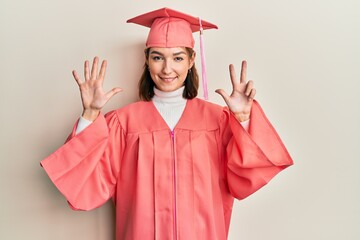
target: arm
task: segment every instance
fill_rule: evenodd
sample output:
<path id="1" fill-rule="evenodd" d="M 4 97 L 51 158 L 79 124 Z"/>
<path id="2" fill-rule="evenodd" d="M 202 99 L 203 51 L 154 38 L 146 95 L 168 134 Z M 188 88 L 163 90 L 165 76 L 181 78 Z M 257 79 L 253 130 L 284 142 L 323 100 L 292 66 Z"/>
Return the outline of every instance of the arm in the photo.
<path id="1" fill-rule="evenodd" d="M 55 185 L 66 198 L 73 209 L 78 210 L 89 210 L 98 207 L 107 201 L 113 194 L 115 189 L 117 177 L 120 170 L 120 164 L 125 141 L 124 136 L 124 132 L 119 124 L 116 113 L 112 112 L 105 116 L 101 115 L 92 124 L 79 134 L 75 135 L 75 127 L 68 141 L 60 148 L 48 157 L 41 161 L 42 166 Z"/>
<path id="2" fill-rule="evenodd" d="M 243 199 L 255 192 L 266 184 L 281 171 L 294 163 L 290 156 L 280 138 L 262 110 L 259 104 L 254 100 L 254 102 L 251 113 L 250 124 L 248 132 L 244 129 L 236 118 L 233 113 L 227 112 L 224 122 L 224 143 L 227 143 L 224 155 L 226 160 L 226 174 L 228 186 L 230 191 L 233 196 L 239 199 Z"/>
<path id="3" fill-rule="evenodd" d="M 73 131 L 63 146 L 41 162 L 41 164 L 59 190 L 64 194 L 72 208 L 86 210 L 97 207 L 106 201 L 113 193 L 116 182 L 116 177 L 120 167 L 120 161 L 122 153 L 122 145 L 124 144 L 123 133 L 119 123 L 115 112 L 110 113 L 105 118 L 99 112 L 109 99 L 122 90 L 119 88 L 114 88 L 110 91 L 105 93 L 102 86 L 105 76 L 107 61 L 102 62 L 100 71 L 98 74 L 98 57 L 94 57 L 91 73 L 89 69 L 89 62 L 85 60 L 84 69 L 84 81 L 81 80 L 76 71 L 73 71 L 73 75 L 78 85 L 80 90 L 83 109 L 83 119 L 80 119 L 79 129 Z M 86 120 L 90 121 L 86 124 L 82 125 Z M 85 126 L 86 128 L 80 134 L 80 132 Z M 87 126 L 89 122 L 94 122 Z"/>
<path id="4" fill-rule="evenodd" d="M 247 63 L 243 60 L 241 70 L 240 81 L 237 81 L 235 71 L 232 64 L 229 68 L 231 81 L 233 88 L 231 95 L 226 94 L 224 90 L 220 89 L 216 90 L 224 99 L 228 107 L 229 111 L 225 114 L 223 132 L 223 138 L 226 145 L 226 153 L 224 153 L 226 161 L 226 173 L 228 186 L 230 191 L 233 196 L 239 199 L 243 199 L 256 191 L 269 182 L 274 176 L 287 167 L 293 164 L 292 160 L 280 138 L 270 123 L 259 105 L 254 99 L 256 91 L 253 87 L 253 81 L 247 81 Z M 250 119 L 249 131 L 244 130 L 244 123 Z"/>

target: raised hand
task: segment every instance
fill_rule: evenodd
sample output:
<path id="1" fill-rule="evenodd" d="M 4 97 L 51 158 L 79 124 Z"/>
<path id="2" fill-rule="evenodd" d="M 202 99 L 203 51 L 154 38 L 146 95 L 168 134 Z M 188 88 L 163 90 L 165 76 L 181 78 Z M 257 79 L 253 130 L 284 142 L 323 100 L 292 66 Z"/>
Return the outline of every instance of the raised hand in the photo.
<path id="1" fill-rule="evenodd" d="M 82 116 L 87 119 L 93 121 L 96 119 L 100 111 L 109 100 L 112 97 L 123 89 L 117 87 L 105 93 L 103 89 L 103 84 L 105 76 L 107 63 L 106 60 L 102 61 L 100 71 L 98 74 L 98 66 L 99 58 L 95 57 L 93 61 L 92 67 L 90 73 L 89 63 L 88 59 L 84 62 L 84 76 L 86 80 L 82 81 L 74 69 L 72 73 L 78 85 L 80 90 L 83 108 L 83 112 Z"/>
<path id="2" fill-rule="evenodd" d="M 218 90 L 214 91 L 221 95 L 231 111 L 233 112 L 236 118 L 240 121 L 245 121 L 249 119 L 252 105 L 256 92 L 255 88 L 253 88 L 253 81 L 247 81 L 247 62 L 243 61 L 242 63 L 240 81 L 236 80 L 236 75 L 234 67 L 232 64 L 229 67 L 230 76 L 232 84 L 233 89 L 231 95 L 228 95 L 225 91 L 221 89 L 216 89 Z"/>

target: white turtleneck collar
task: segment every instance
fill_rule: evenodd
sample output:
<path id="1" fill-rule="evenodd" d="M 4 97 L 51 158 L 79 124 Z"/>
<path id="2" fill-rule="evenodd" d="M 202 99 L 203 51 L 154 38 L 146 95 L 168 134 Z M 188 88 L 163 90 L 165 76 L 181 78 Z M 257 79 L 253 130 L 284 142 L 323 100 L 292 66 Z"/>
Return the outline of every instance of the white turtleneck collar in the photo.
<path id="1" fill-rule="evenodd" d="M 154 88 L 154 92 L 155 94 L 153 98 L 152 97 L 152 101 L 159 112 L 171 130 L 173 130 L 176 125 L 178 122 L 185 108 L 187 99 L 183 98 L 183 92 L 185 88 L 184 86 L 172 92 L 165 92 L 160 90 L 156 88 Z"/>
<path id="2" fill-rule="evenodd" d="M 179 103 L 184 102 L 186 103 L 186 99 L 183 98 L 183 92 L 185 88 L 184 86 L 172 92 L 165 92 L 158 89 L 154 87 L 154 96 L 152 99 L 153 102 L 157 102 L 165 104 Z"/>

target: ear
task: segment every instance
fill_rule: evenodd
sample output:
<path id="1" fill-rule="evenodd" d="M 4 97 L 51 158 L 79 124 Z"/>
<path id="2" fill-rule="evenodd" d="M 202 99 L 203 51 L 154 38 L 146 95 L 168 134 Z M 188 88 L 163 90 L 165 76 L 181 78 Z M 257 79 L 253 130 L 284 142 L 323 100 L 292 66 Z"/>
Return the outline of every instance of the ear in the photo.
<path id="1" fill-rule="evenodd" d="M 195 62 L 196 53 L 195 50 L 190 58 L 189 63 L 189 68 L 190 70 L 193 66 Z"/>
<path id="2" fill-rule="evenodd" d="M 146 48 L 145 50 L 144 48 L 144 53 L 145 63 L 148 67 L 149 65 L 149 60 L 148 62 L 147 52 L 150 50 Z"/>
<path id="3" fill-rule="evenodd" d="M 145 60 L 145 64 L 148 66 L 149 66 L 149 62 L 147 56 L 146 58 L 146 53 L 144 56 Z"/>

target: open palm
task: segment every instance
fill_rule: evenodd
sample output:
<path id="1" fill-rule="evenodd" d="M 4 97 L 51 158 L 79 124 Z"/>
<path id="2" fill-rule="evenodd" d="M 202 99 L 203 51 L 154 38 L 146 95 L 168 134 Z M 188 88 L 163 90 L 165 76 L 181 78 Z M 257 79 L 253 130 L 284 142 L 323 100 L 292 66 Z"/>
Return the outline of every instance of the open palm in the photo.
<path id="1" fill-rule="evenodd" d="M 103 89 L 103 84 L 105 76 L 107 63 L 104 59 L 101 65 L 100 71 L 98 74 L 98 57 L 95 57 L 92 64 L 91 73 L 89 66 L 89 61 L 85 61 L 84 66 L 84 76 L 86 80 L 82 81 L 75 70 L 73 71 L 73 75 L 78 85 L 80 90 L 83 108 L 83 117 L 89 120 L 93 120 L 96 118 L 100 111 L 109 100 L 109 99 L 122 90 L 121 88 L 114 88 L 106 93 Z"/>
<path id="2" fill-rule="evenodd" d="M 235 70 L 232 64 L 229 67 L 230 77 L 232 84 L 233 89 L 231 94 L 229 96 L 223 89 L 217 89 L 216 92 L 221 95 L 229 108 L 231 112 L 233 112 L 236 117 L 239 121 L 245 121 L 249 119 L 252 105 L 254 97 L 255 97 L 256 91 L 253 87 L 253 81 L 247 81 L 247 62 L 243 60 L 241 69 L 240 80 L 241 81 L 237 80 Z"/>

